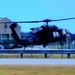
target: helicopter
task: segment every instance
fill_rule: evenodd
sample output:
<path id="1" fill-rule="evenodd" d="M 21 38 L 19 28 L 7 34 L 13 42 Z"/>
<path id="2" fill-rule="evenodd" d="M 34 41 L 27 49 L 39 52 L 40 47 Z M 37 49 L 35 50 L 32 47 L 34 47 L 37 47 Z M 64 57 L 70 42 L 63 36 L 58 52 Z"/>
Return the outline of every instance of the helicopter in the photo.
<path id="1" fill-rule="evenodd" d="M 66 19 L 61 19 L 53 20 L 47 19 L 40 21 L 26 21 L 22 22 L 24 21 L 20 22 L 13 22 L 10 26 L 11 32 L 12 30 L 12 35 L 15 41 L 20 45 L 24 46 L 26 49 L 26 47 L 32 45 L 30 46 L 39 45 L 43 45 L 44 48 L 50 43 L 60 42 L 59 43 L 61 47 L 65 44 L 63 43 L 66 42 L 69 37 L 70 39 L 68 40 L 71 40 L 71 34 L 73 34 L 66 29 L 63 29 L 58 27 L 55 25 L 50 26 L 48 23 L 54 21 L 61 21 L 66 20 L 75 19 L 75 18 L 64 18 Z M 42 25 L 39 27 L 30 28 L 31 31 L 30 31 L 28 36 L 23 39 L 20 39 L 18 35 L 16 30 L 17 24 L 18 23 L 39 23 L 40 22 L 44 22 L 47 24 L 43 25 Z"/>

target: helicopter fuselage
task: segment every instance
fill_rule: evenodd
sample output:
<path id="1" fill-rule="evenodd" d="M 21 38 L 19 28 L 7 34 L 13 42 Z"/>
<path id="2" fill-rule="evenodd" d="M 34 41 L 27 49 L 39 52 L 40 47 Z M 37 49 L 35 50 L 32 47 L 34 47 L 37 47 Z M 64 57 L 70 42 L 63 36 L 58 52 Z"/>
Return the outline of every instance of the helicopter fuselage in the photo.
<path id="1" fill-rule="evenodd" d="M 66 42 L 67 36 L 68 35 L 70 35 L 70 33 L 69 33 L 64 29 L 59 28 L 56 26 L 55 25 L 51 26 L 45 25 L 47 26 L 43 26 L 36 28 L 31 28 L 31 32 L 29 32 L 29 36 L 28 36 L 24 39 L 20 39 L 15 29 L 17 25 L 18 24 L 14 23 L 10 25 L 10 28 L 12 32 L 13 37 L 17 43 L 25 47 L 27 47 L 29 45 L 37 45 L 42 44 L 44 48 L 45 46 L 46 48 L 46 45 L 50 43 L 59 42 L 62 47 L 64 41 L 65 42 Z"/>

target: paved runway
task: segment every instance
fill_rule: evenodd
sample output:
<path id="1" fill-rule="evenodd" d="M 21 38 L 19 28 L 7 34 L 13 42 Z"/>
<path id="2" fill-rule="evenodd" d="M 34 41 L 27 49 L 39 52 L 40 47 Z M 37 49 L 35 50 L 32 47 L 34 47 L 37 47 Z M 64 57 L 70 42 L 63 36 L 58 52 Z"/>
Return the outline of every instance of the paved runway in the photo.
<path id="1" fill-rule="evenodd" d="M 2 58 L 1 60 L 0 58 L 0 65 L 75 65 L 75 59 L 6 59 Z"/>

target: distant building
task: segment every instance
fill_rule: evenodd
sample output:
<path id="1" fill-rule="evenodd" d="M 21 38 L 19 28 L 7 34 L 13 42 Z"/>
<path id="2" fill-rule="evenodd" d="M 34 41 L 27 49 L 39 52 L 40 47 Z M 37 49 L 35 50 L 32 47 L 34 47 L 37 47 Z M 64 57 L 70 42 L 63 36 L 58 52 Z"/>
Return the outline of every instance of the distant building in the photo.
<path id="1" fill-rule="evenodd" d="M 9 40 L 13 39 L 12 35 L 10 34 L 12 33 L 10 28 L 8 27 L 12 24 L 10 23 L 1 23 L 2 22 L 13 22 L 11 20 L 6 17 L 4 18 L 0 18 L 0 37 L 0 42 L 2 42 L 2 40 Z M 19 25 L 16 27 L 17 31 L 17 32 L 20 38 L 21 38 L 21 30 L 19 29 L 21 29 Z"/>

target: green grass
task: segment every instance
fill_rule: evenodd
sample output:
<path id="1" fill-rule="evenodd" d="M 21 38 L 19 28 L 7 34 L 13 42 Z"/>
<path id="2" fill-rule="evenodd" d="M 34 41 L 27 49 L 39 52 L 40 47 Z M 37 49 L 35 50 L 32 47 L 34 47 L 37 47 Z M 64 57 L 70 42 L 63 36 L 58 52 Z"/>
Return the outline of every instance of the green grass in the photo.
<path id="1" fill-rule="evenodd" d="M 49 65 L 45 66 L 47 65 L 43 66 L 37 65 L 38 66 L 30 65 L 20 65 L 22 66 L 16 65 L 11 65 L 13 66 L 7 65 L 2 66 L 4 65 L 0 65 L 0 75 L 75 75 L 75 66 L 55 66 Z"/>

